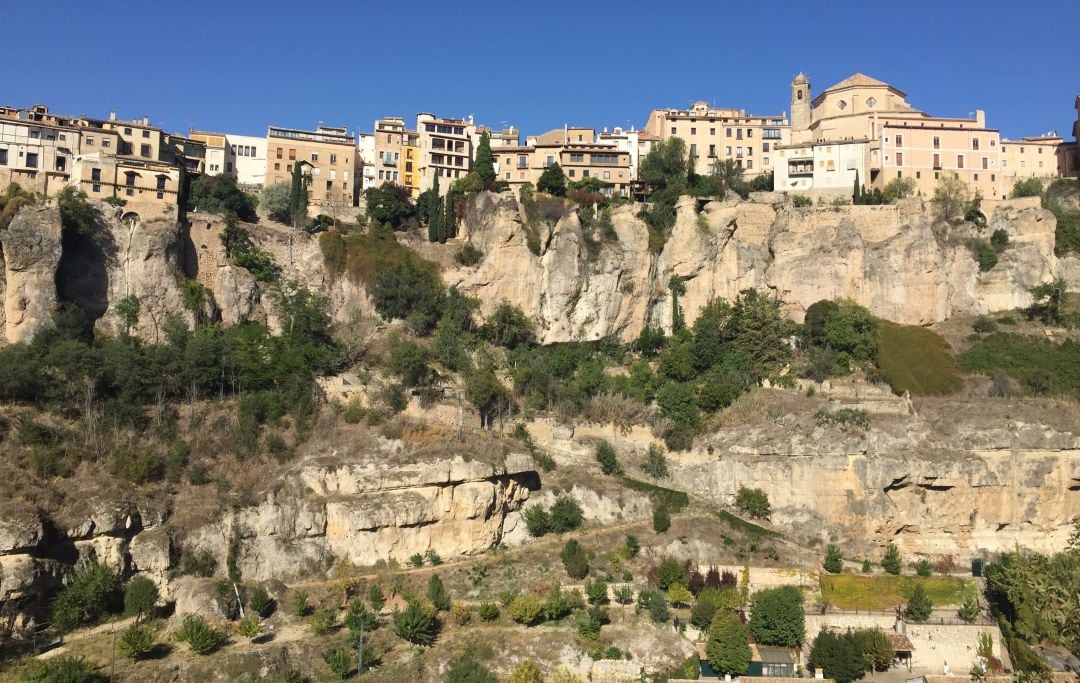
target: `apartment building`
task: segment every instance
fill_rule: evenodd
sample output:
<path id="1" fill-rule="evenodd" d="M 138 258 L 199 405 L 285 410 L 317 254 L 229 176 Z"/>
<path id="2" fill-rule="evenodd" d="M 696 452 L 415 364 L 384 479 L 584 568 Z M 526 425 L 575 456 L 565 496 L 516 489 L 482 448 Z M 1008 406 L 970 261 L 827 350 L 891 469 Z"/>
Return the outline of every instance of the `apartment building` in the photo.
<path id="1" fill-rule="evenodd" d="M 495 158 L 497 177 L 513 186 L 528 183 L 535 185 L 546 168 L 557 162 L 561 166 L 568 181 L 579 181 L 588 178 L 596 178 L 604 183 L 601 190 L 604 194 L 616 196 L 629 196 L 630 183 L 633 178 L 631 171 L 631 153 L 611 143 L 595 142 L 596 135 L 594 129 L 565 127 L 536 136 L 528 136 L 526 145 L 517 147 L 501 146 L 492 150 Z"/>
<path id="2" fill-rule="evenodd" d="M 401 184 L 401 154 L 407 131 L 403 117 L 384 117 L 375 121 L 375 143 L 376 161 L 375 165 L 376 175 L 375 185 L 381 185 L 387 183 Z"/>
<path id="3" fill-rule="evenodd" d="M 270 126 L 266 137 L 267 153 L 267 166 L 265 183 L 271 185 L 282 182 L 291 182 L 294 164 L 301 164 L 303 173 L 308 178 L 309 202 L 309 213 L 315 214 L 327 212 L 336 207 L 356 206 L 359 198 L 356 188 L 359 182 L 357 175 L 357 150 L 355 137 L 343 127 L 319 126 L 313 131 Z"/>
<path id="4" fill-rule="evenodd" d="M 773 171 L 776 146 L 790 143 L 790 125 L 786 115 L 756 116 L 743 109 L 714 108 L 704 101 L 697 101 L 688 109 L 656 109 L 651 112 L 644 130 L 662 141 L 678 136 L 686 143 L 688 154 L 696 156 L 698 173 L 711 172 L 719 161 L 730 160 L 744 169 L 744 176 L 751 177 Z"/>
<path id="5" fill-rule="evenodd" d="M 494 129 L 490 127 L 482 125 L 477 125 L 472 136 L 472 142 L 474 150 L 479 145 L 480 139 L 485 132 L 489 137 L 489 143 L 493 150 L 505 147 L 516 147 L 520 146 L 520 131 L 512 126 L 502 129 Z"/>
<path id="6" fill-rule="evenodd" d="M 651 150 L 654 144 L 659 141 L 658 137 L 646 131 L 639 131 L 632 129 L 628 131 L 620 127 L 614 127 L 610 132 L 606 129 L 597 135 L 597 143 L 605 145 L 610 145 L 628 153 L 630 157 L 630 179 L 636 179 L 640 162 Z"/>
<path id="7" fill-rule="evenodd" d="M 445 179 L 440 182 L 440 190 L 445 193 L 453 180 L 463 177 L 471 170 L 474 150 L 473 139 L 477 129 L 472 120 L 439 117 L 429 113 L 419 113 L 417 117 L 416 132 L 418 136 L 420 159 L 419 158 L 420 191 L 425 191 L 433 186 L 435 176 Z"/>
<path id="8" fill-rule="evenodd" d="M 419 134 L 414 131 L 407 131 L 402 137 L 402 168 L 401 172 L 402 186 L 408 190 L 414 199 L 420 195 L 420 174 L 421 154 Z"/>
<path id="9" fill-rule="evenodd" d="M 375 186 L 376 146 L 376 137 L 374 133 L 357 133 L 357 146 L 359 161 L 362 168 L 360 169 L 361 177 L 361 192 Z"/>
<path id="10" fill-rule="evenodd" d="M 226 134 L 227 151 L 226 162 L 226 172 L 234 176 L 240 185 L 254 188 L 263 186 L 266 181 L 267 153 L 267 138 L 261 137 L 233 134 Z"/>
<path id="11" fill-rule="evenodd" d="M 1013 181 L 1032 178 L 1037 178 L 1047 181 L 1068 175 L 1067 155 L 1059 152 L 1065 143 L 1063 138 L 1055 134 L 1048 134 L 1043 136 L 1025 137 L 1019 140 L 1002 140 L 1000 144 L 1000 162 L 1003 176 Z"/>
<path id="12" fill-rule="evenodd" d="M 47 117 L 48 109 L 41 104 L 27 110 L 21 110 L 7 107 L 0 108 L 0 186 L 5 188 L 12 182 L 27 190 L 48 195 L 55 194 L 69 181 L 74 158 L 78 154 L 81 142 L 79 129 L 62 124 L 53 117 Z"/>

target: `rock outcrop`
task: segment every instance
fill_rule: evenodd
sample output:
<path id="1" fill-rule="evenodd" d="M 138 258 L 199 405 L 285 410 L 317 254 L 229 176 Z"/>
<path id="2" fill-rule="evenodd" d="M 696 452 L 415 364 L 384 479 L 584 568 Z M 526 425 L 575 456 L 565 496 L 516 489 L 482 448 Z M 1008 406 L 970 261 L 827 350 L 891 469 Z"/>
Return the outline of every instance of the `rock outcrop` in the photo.
<path id="1" fill-rule="evenodd" d="M 590 250 L 576 213 L 568 213 L 542 234 L 539 256 L 530 251 L 526 238 L 526 217 L 510 194 L 478 196 L 467 223 L 465 238 L 486 254 L 480 265 L 447 273 L 447 282 L 480 299 L 487 311 L 503 299 L 518 306 L 538 323 L 538 334 L 544 343 L 598 338 L 609 335 L 631 341 L 645 325 L 670 326 L 671 317 L 670 277 L 681 276 L 687 292 L 678 298 L 684 317 L 691 322 L 708 302 L 718 298 L 731 300 L 748 288 L 775 292 L 797 321 L 809 305 L 823 298 L 849 297 L 884 318 L 905 324 L 930 324 L 958 314 L 978 314 L 1029 306 L 1028 288 L 1060 275 L 1054 248 L 1055 219 L 1034 198 L 984 203 L 989 224 L 982 234 L 971 224 L 934 223 L 929 205 L 917 198 L 890 205 L 795 208 L 767 192 L 748 202 L 710 202 L 698 213 L 693 198 L 682 198 L 672 233 L 659 254 L 649 254 L 647 228 L 631 206 L 618 207 L 611 216 L 615 239 L 588 235 L 600 245 Z M 1009 234 L 1009 244 L 995 268 L 981 273 L 970 244 L 999 229 Z"/>
<path id="2" fill-rule="evenodd" d="M 3 268 L 3 276 L 0 280 L 0 293 L 3 297 L 3 310 L 0 319 L 4 327 L 4 337 L 8 342 L 28 341 L 39 328 L 50 320 L 57 303 L 55 278 L 61 255 L 61 228 L 59 210 L 54 207 L 28 207 L 22 208 L 0 234 L 0 264 Z"/>

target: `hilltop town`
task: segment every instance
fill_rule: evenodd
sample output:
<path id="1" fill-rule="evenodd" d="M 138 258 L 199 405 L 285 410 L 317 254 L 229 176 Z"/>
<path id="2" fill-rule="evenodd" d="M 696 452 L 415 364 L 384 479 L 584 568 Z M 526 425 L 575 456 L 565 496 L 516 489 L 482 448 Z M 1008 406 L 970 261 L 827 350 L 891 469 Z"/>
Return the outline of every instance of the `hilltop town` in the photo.
<path id="1" fill-rule="evenodd" d="M 698 101 L 688 109 L 653 109 L 641 129 L 566 126 L 538 134 L 427 113 L 379 118 L 369 133 L 322 125 L 306 131 L 269 124 L 265 138 L 204 130 L 170 133 L 149 120 L 63 115 L 44 105 L 0 109 L 0 681 L 417 681 L 542 683 L 825 680 L 833 682 L 1076 681 L 1080 655 L 1080 95 L 1070 140 L 1054 133 L 1006 140 L 981 110 L 964 119 L 919 111 L 899 88 L 859 73 L 817 93 L 801 72 L 790 83 L 790 111 L 762 116 Z"/>

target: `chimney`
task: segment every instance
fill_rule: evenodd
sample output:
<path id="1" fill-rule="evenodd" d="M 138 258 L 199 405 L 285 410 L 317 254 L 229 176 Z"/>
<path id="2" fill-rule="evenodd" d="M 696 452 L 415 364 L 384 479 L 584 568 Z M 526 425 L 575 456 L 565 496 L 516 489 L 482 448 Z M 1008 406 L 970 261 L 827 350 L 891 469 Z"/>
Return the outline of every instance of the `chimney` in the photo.
<path id="1" fill-rule="evenodd" d="M 823 669 L 814 669 L 814 679 L 817 680 L 823 680 L 824 678 L 824 674 Z"/>

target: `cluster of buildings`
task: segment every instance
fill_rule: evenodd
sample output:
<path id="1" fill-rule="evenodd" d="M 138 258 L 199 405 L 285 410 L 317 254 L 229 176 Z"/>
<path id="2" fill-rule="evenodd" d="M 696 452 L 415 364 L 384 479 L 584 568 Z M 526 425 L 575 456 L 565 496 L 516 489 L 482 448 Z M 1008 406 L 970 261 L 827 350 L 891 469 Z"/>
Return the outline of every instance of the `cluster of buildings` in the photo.
<path id="1" fill-rule="evenodd" d="M 1077 119 L 1070 142 L 1055 133 L 1009 141 L 988 125 L 982 110 L 967 118 L 936 117 L 911 106 L 900 89 L 859 72 L 812 97 L 810 79 L 800 72 L 791 83 L 790 112 L 762 116 L 698 101 L 687 109 L 654 109 L 643 129 L 566 127 L 524 137 L 515 127 L 495 129 L 474 123 L 473 117 L 448 118 L 420 112 L 412 126 L 403 117 L 389 116 L 375 120 L 372 132 L 353 132 L 344 127 L 319 126 L 309 131 L 271 125 L 263 137 L 191 129 L 186 135 L 166 132 L 145 117 L 134 120 L 55 115 L 44 104 L 26 108 L 0 107 L 0 187 L 12 182 L 50 196 L 66 185 L 76 186 L 92 198 L 121 200 L 135 211 L 176 211 L 184 173 L 227 174 L 249 189 L 290 180 L 296 163 L 308 179 L 312 214 L 360 208 L 364 190 L 391 183 L 403 187 L 414 197 L 438 184 L 443 192 L 471 170 L 482 134 L 489 136 L 498 179 L 514 186 L 537 182 L 544 169 L 558 162 L 570 182 L 595 178 L 604 194 L 629 197 L 641 161 L 655 143 L 675 137 L 683 139 L 701 174 L 711 172 L 721 162 L 731 160 L 749 177 L 772 173 L 775 191 L 805 194 L 850 194 L 856 180 L 868 188 L 883 188 L 895 178 L 910 178 L 918 191 L 929 195 L 943 174 L 954 174 L 988 198 L 1005 197 L 1018 179 L 1080 176 L 1080 95 L 1076 99 Z"/>

